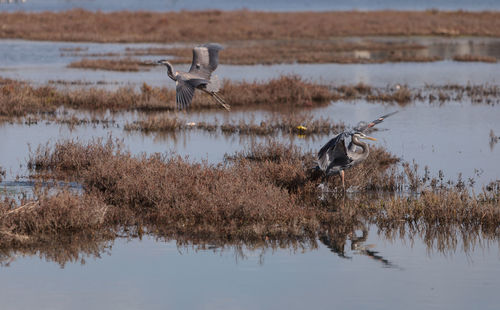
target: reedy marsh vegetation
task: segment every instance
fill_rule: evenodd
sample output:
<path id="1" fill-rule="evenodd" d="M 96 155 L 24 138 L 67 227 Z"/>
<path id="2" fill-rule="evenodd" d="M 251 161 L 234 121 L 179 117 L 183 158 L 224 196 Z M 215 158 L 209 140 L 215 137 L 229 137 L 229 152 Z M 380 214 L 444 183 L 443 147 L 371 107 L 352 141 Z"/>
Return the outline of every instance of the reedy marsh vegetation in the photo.
<path id="1" fill-rule="evenodd" d="M 347 186 L 353 189 L 355 194 L 344 196 L 335 189 L 340 186 L 338 178 L 330 178 L 331 193 L 326 201 L 318 200 L 318 185 L 320 180 L 311 169 L 313 155 L 296 147 L 271 140 L 264 144 L 252 145 L 246 150 L 227 156 L 225 162 L 213 165 L 203 162 L 193 162 L 178 156 L 157 154 L 133 156 L 119 142 L 111 140 L 85 143 L 74 141 L 61 141 L 52 146 L 42 146 L 32 153 L 29 160 L 29 166 L 36 180 L 56 179 L 76 181 L 82 185 L 81 191 L 59 187 L 55 192 L 43 187 L 36 187 L 35 197 L 18 200 L 6 196 L 0 204 L 0 248 L 6 253 L 45 248 L 49 257 L 54 249 L 49 245 L 57 240 L 63 243 L 78 238 L 86 242 L 80 247 L 74 244 L 63 253 L 76 253 L 70 249 L 102 249 L 106 243 L 117 237 L 139 237 L 145 234 L 167 239 L 176 238 L 180 243 L 197 244 L 268 246 L 291 245 L 314 246 L 318 237 L 327 236 L 332 240 L 344 239 L 361 225 L 375 224 L 380 232 L 391 238 L 397 235 L 421 236 L 431 248 L 445 252 L 454 250 L 461 234 L 464 247 L 473 247 L 477 240 L 498 240 L 500 220 L 500 186 L 495 182 L 478 194 L 472 193 L 463 181 L 447 182 L 442 175 L 432 178 L 427 171 L 424 176 L 418 175 L 416 166 L 404 164 L 398 168 L 397 159 L 381 148 L 372 148 L 370 160 L 348 171 Z M 67 259 L 74 260 L 75 255 L 69 255 Z"/>
<path id="2" fill-rule="evenodd" d="M 265 82 L 238 82 L 224 81 L 221 91 L 222 96 L 235 108 L 253 108 L 276 109 L 300 107 L 307 108 L 327 105 L 332 101 L 346 101 L 365 100 L 372 103 L 382 102 L 401 105 L 410 104 L 417 101 L 430 103 L 469 100 L 475 104 L 496 104 L 500 99 L 500 89 L 495 85 L 461 85 L 427 86 L 422 89 L 411 89 L 403 85 L 399 85 L 377 88 L 361 83 L 350 85 L 327 86 L 310 82 L 296 76 L 282 76 Z M 137 90 L 132 87 L 123 87 L 116 90 L 109 90 L 97 87 L 75 89 L 68 85 L 53 86 L 49 85 L 36 87 L 22 81 L 0 78 L 0 119 L 4 120 L 41 114 L 53 113 L 60 107 L 89 111 L 103 111 L 108 110 L 112 112 L 129 111 L 175 111 L 175 90 L 163 87 L 154 87 L 144 84 Z M 219 109 L 218 105 L 212 101 L 210 97 L 200 93 L 195 96 L 191 108 L 193 110 Z"/>

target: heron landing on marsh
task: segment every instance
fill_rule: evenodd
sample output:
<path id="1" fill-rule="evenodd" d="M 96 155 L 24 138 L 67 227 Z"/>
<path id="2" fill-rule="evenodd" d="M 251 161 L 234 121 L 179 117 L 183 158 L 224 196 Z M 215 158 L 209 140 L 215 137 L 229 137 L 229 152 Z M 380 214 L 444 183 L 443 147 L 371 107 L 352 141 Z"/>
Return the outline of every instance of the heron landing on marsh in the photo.
<path id="1" fill-rule="evenodd" d="M 344 192 L 345 190 L 345 175 L 344 170 L 348 169 L 366 159 L 369 154 L 369 146 L 360 140 L 365 139 L 376 141 L 375 138 L 367 136 L 364 132 L 368 129 L 383 121 L 386 118 L 398 112 L 397 111 L 382 116 L 369 123 L 361 122 L 354 128 L 343 131 L 328 142 L 319 150 L 315 169 L 321 171 L 323 176 L 323 182 L 319 185 L 323 191 L 325 186 L 324 182 L 332 175 L 340 175 Z M 346 141 L 349 137 L 351 140 L 346 148 Z M 358 151 L 358 147 L 362 150 Z"/>
<path id="2" fill-rule="evenodd" d="M 203 91 L 211 96 L 229 112 L 230 107 L 218 93 L 220 87 L 220 83 L 216 76 L 211 73 L 216 70 L 218 63 L 218 52 L 224 48 L 219 44 L 211 43 L 198 46 L 193 49 L 193 59 L 189 72 L 175 71 L 171 63 L 166 60 L 159 60 L 157 64 L 166 66 L 168 76 L 176 82 L 176 104 L 178 109 L 189 108 L 196 89 Z"/>

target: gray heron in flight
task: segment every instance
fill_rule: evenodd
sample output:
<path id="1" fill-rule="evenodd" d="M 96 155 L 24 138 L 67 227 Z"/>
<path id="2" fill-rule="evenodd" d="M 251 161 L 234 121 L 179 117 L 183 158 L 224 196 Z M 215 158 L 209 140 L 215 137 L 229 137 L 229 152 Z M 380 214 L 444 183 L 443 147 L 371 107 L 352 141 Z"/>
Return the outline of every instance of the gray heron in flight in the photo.
<path id="1" fill-rule="evenodd" d="M 368 129 L 382 122 L 386 118 L 398 112 L 397 111 L 382 116 L 369 123 L 365 122 L 361 122 L 354 128 L 343 131 L 328 142 L 319 150 L 318 154 L 316 170 L 320 170 L 322 172 L 325 179 L 333 175 L 340 175 L 342 181 L 342 185 L 345 191 L 344 174 L 344 170 L 348 169 L 366 159 L 369 154 L 369 146 L 360 140 L 365 139 L 376 141 L 375 138 L 367 136 L 364 132 Z M 346 148 L 346 141 L 350 136 L 351 140 Z M 357 147 L 361 147 L 361 152 L 357 151 Z M 319 185 L 323 188 L 324 184 Z"/>
<path id="2" fill-rule="evenodd" d="M 220 86 L 216 76 L 212 76 L 212 72 L 215 71 L 218 65 L 218 52 L 224 48 L 219 44 L 211 43 L 198 46 L 193 49 L 193 59 L 189 72 L 175 71 L 171 63 L 166 60 L 160 60 L 156 63 L 167 67 L 167 73 L 170 78 L 176 82 L 176 103 L 178 109 L 189 108 L 196 89 L 201 90 L 210 95 L 229 112 L 230 107 L 218 93 Z"/>

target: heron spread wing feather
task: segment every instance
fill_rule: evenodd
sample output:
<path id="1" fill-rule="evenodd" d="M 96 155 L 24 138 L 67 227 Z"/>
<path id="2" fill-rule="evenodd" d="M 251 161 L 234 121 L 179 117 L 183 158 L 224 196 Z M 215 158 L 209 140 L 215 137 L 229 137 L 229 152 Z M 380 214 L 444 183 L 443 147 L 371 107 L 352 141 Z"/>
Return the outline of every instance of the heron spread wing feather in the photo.
<path id="1" fill-rule="evenodd" d="M 363 132 L 369 128 L 370 128 L 382 122 L 383 122 L 384 119 L 397 113 L 399 111 L 395 111 L 388 114 L 384 115 L 369 123 L 363 122 L 358 123 L 358 125 L 353 129 L 358 132 Z"/>
<path id="2" fill-rule="evenodd" d="M 193 59 L 191 67 L 189 73 L 197 75 L 205 79 L 210 80 L 211 73 L 217 68 L 218 64 L 218 52 L 224 48 L 220 44 L 212 43 L 203 45 L 198 46 L 193 49 Z"/>
<path id="3" fill-rule="evenodd" d="M 318 153 L 318 164 L 321 170 L 327 172 L 331 167 L 336 166 L 343 167 L 348 165 L 351 161 L 347 153 L 347 150 L 345 144 L 345 138 L 349 135 L 345 132 L 339 134 L 333 138 L 326 144 L 322 147 Z"/>
<path id="4" fill-rule="evenodd" d="M 178 109 L 183 109 L 189 107 L 192 101 L 192 99 L 194 95 L 195 90 L 194 86 L 191 85 L 181 80 L 177 80 L 176 93 L 176 102 Z"/>

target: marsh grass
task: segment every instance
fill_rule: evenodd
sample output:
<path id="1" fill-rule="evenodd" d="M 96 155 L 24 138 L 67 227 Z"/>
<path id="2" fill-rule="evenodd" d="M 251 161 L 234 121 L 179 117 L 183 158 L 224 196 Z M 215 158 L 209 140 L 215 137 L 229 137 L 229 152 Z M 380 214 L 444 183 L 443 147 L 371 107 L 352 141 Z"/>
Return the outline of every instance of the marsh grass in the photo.
<path id="1" fill-rule="evenodd" d="M 16 117 L 39 113 L 53 113 L 57 108 L 62 106 L 74 109 L 123 111 L 132 110 L 150 111 L 155 110 L 175 110 L 175 90 L 164 88 L 152 87 L 144 83 L 139 91 L 127 87 L 112 91 L 99 88 L 61 89 L 51 86 L 34 87 L 22 82 L 3 79 L 0 82 L 0 116 Z M 306 106 L 314 106 L 327 104 L 332 97 L 330 92 L 326 86 L 320 85 L 305 81 L 296 76 L 283 76 L 264 83 L 254 82 L 236 82 L 224 81 L 221 93 L 233 107 L 262 106 L 270 107 L 291 106 L 301 107 Z M 194 110 L 199 109 L 216 109 L 220 107 L 208 96 L 200 93 L 195 96 L 190 108 Z"/>
<path id="2" fill-rule="evenodd" d="M 460 35 L 485 36 L 500 36 L 499 12 L 466 12 L 462 11 L 450 12 L 431 11 L 413 12 L 402 11 L 346 12 L 254 12 L 246 10 L 230 11 L 189 11 L 158 13 L 154 12 L 132 12 L 126 11 L 105 13 L 80 10 L 71 10 L 62 12 L 47 12 L 35 13 L 17 12 L 0 14 L 1 25 L 0 30 L 0 38 L 18 38 L 34 40 L 102 42 L 160 42 L 164 43 L 181 42 L 224 42 L 238 40 L 263 40 L 296 38 L 322 40 L 340 36 L 376 36 L 381 35 L 400 36 L 423 35 L 452 36 Z M 196 24 L 186 25 L 185 20 L 197 20 Z"/>
<path id="3" fill-rule="evenodd" d="M 495 85 L 448 85 L 440 86 L 428 85 L 422 89 L 411 89 L 404 85 L 399 85 L 377 88 L 362 83 L 329 87 L 307 81 L 297 76 L 280 76 L 265 82 L 232 82 L 225 79 L 220 93 L 234 108 L 263 108 L 273 110 L 279 110 L 284 108 L 302 108 L 322 106 L 334 101 L 345 101 L 364 100 L 375 103 L 382 102 L 404 105 L 417 101 L 430 102 L 462 101 L 467 100 L 474 104 L 497 104 L 500 100 L 500 88 Z M 83 110 L 100 111 L 110 110 L 112 112 L 136 110 L 145 111 L 175 111 L 175 90 L 166 88 L 152 87 L 144 83 L 138 91 L 130 87 L 123 87 L 112 91 L 97 87 L 74 89 L 70 84 L 66 87 L 43 86 L 35 87 L 21 81 L 0 78 L 0 120 L 38 114 L 52 114 L 60 107 Z M 191 110 L 216 109 L 220 108 L 209 96 L 199 93 L 194 98 L 191 106 Z M 235 130 L 225 126 L 228 131 Z M 152 125 L 159 122 L 152 120 Z"/>
<path id="4" fill-rule="evenodd" d="M 463 62 L 481 62 L 492 63 L 496 63 L 497 61 L 496 57 L 480 55 L 465 54 L 467 55 L 455 55 L 452 60 Z"/>
<path id="5" fill-rule="evenodd" d="M 431 177 L 427 169 L 424 176 L 419 175 L 417 165 L 406 165 L 402 171 L 396 168 L 397 159 L 381 148 L 372 148 L 369 159 L 346 172 L 347 185 L 356 194 L 339 195 L 340 178 L 329 178 L 329 187 L 334 190 L 328 200 L 318 200 L 318 184 L 322 178 L 315 177 L 311 165 L 314 155 L 297 147 L 270 140 L 264 144 L 253 144 L 245 150 L 227 156 L 224 162 L 214 165 L 203 162 L 192 162 L 179 156 L 157 154 L 132 156 L 118 140 L 85 142 L 61 141 L 52 146 L 41 146 L 30 155 L 29 164 L 35 178 L 66 179 L 78 181 L 84 187 L 81 193 L 62 188 L 50 194 L 48 190 L 37 190 L 34 199 L 17 200 L 6 198 L 0 202 L 0 246 L 3 254 L 18 249 L 22 251 L 39 247 L 43 248 L 53 241 L 74 240 L 74 236 L 82 236 L 82 240 L 95 240 L 96 244 L 119 237 L 140 237 L 145 234 L 167 239 L 174 238 L 182 243 L 271 245 L 314 244 L 319 237 L 335 248 L 341 247 L 350 234 L 364 224 L 375 223 L 382 233 L 390 237 L 398 235 L 421 235 L 428 245 L 442 251 L 452 251 L 456 246 L 456 233 L 462 234 L 468 246 L 473 246 L 474 240 L 499 238 L 500 216 L 500 185 L 493 183 L 478 194 L 471 193 L 461 180 L 445 181 L 443 176 Z M 408 189 L 412 194 L 404 194 Z M 71 254 L 68 259 L 76 259 Z"/>
<path id="6" fill-rule="evenodd" d="M 416 55 L 416 51 L 426 47 L 410 43 L 384 42 L 379 42 L 371 40 L 365 40 L 361 42 L 353 42 L 341 39 L 328 40 L 306 39 L 291 39 L 283 40 L 260 40 L 227 42 L 219 60 L 220 64 L 243 65 L 293 63 L 372 63 L 414 61 L 437 61 L 436 57 L 421 57 Z M 159 48 L 126 48 L 125 55 L 129 57 L 134 56 L 173 56 L 170 62 L 191 64 L 192 47 L 175 47 L 171 48 L 161 47 Z M 370 57 L 360 57 L 356 55 L 358 51 L 373 52 Z M 82 53 L 71 56 L 93 57 L 101 56 Z"/>

